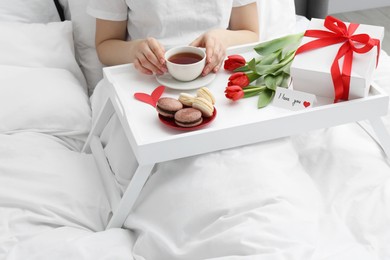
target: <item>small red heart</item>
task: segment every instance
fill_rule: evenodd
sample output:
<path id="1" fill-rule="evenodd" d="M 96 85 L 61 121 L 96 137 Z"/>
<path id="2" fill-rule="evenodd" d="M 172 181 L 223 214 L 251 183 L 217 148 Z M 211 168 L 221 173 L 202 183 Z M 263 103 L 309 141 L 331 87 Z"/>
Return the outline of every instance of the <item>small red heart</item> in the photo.
<path id="1" fill-rule="evenodd" d="M 310 102 L 306 101 L 304 101 L 303 104 L 305 108 L 306 108 L 310 106 Z"/>
<path id="2" fill-rule="evenodd" d="M 157 102 L 163 93 L 165 89 L 165 87 L 163 86 L 158 86 L 151 94 L 151 95 L 144 93 L 135 93 L 134 96 L 136 99 L 142 102 L 149 104 L 154 107 L 156 107 Z"/>
<path id="3" fill-rule="evenodd" d="M 145 93 L 135 93 L 134 96 L 136 99 L 142 102 L 149 104 L 153 106 L 157 105 L 156 104 L 155 100 L 152 97 L 152 96 Z"/>
<path id="4" fill-rule="evenodd" d="M 157 102 L 163 93 L 165 89 L 165 87 L 163 86 L 158 86 L 152 93 L 151 95 L 153 99 L 155 102 L 156 104 Z"/>

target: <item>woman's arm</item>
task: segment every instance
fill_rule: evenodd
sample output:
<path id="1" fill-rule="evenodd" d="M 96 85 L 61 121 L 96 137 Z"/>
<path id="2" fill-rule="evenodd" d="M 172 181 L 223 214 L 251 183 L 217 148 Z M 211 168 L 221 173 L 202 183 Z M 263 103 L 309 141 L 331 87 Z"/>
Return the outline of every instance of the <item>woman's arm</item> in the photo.
<path id="1" fill-rule="evenodd" d="M 99 59 L 102 63 L 108 66 L 129 63 L 134 63 L 135 68 L 140 71 L 147 74 L 162 74 L 166 72 L 164 56 L 165 51 L 163 46 L 154 38 L 127 41 L 127 21 L 112 21 L 96 19 L 96 48 Z M 258 39 L 258 16 L 256 2 L 245 6 L 233 8 L 232 10 L 229 29 L 214 29 L 205 33 L 195 40 L 191 45 L 206 48 L 207 60 L 207 64 L 203 71 L 203 75 L 207 75 L 210 71 L 218 71 L 224 59 L 226 48 L 230 46 L 257 41 Z"/>
<path id="2" fill-rule="evenodd" d="M 165 65 L 164 54 L 165 50 L 156 39 L 150 38 L 139 40 L 126 41 L 127 35 L 127 21 L 112 21 L 97 19 L 96 22 L 96 35 L 95 42 L 99 60 L 104 64 L 108 66 L 129 63 L 134 63 L 135 67 L 142 72 L 148 74 L 163 74 L 166 70 Z"/>
<path id="3" fill-rule="evenodd" d="M 207 75 L 210 71 L 217 72 L 220 68 L 225 56 L 226 48 L 231 46 L 259 41 L 259 31 L 257 7 L 256 3 L 252 3 L 241 7 L 236 7 L 232 9 L 229 27 L 228 29 L 214 29 L 207 32 L 199 37 L 191 43 L 191 45 L 206 48 L 207 64 L 202 74 Z"/>
<path id="4" fill-rule="evenodd" d="M 236 7 L 232 9 L 231 17 L 229 26 L 229 30 L 226 32 L 229 34 L 227 38 L 227 45 L 232 46 L 247 43 L 254 42 L 259 40 L 259 25 L 257 7 L 257 3 L 253 3 L 240 7 Z"/>

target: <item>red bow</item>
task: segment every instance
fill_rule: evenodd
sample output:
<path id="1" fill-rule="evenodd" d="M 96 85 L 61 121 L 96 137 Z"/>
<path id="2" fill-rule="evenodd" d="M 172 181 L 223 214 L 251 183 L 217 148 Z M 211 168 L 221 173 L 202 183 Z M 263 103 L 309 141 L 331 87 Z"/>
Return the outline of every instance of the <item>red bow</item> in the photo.
<path id="1" fill-rule="evenodd" d="M 348 27 L 341 21 L 331 16 L 327 16 L 325 19 L 324 26 L 331 31 L 317 30 L 307 30 L 304 35 L 308 37 L 312 37 L 319 38 L 301 46 L 297 49 L 296 54 L 315 49 L 335 44 L 344 42 L 341 47 L 340 47 L 331 67 L 331 73 L 335 91 L 335 97 L 334 102 L 341 100 L 348 100 L 350 81 L 350 76 L 352 68 L 353 54 L 354 52 L 359 53 L 368 53 L 375 45 L 377 48 L 377 65 L 379 60 L 380 48 L 380 40 L 371 38 L 368 34 L 361 34 L 353 35 L 359 25 L 359 24 L 350 23 Z M 344 56 L 344 60 L 342 70 L 340 70 L 339 61 Z"/>

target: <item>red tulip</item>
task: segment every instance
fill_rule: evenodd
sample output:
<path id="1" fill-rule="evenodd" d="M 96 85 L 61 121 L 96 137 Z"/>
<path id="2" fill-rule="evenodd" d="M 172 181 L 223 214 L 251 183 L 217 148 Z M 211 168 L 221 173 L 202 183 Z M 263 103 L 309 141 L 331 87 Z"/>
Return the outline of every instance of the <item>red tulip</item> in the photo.
<path id="1" fill-rule="evenodd" d="M 240 55 L 230 55 L 226 61 L 225 59 L 224 65 L 224 69 L 229 71 L 233 71 L 238 68 L 243 66 L 246 65 L 246 60 Z"/>
<path id="2" fill-rule="evenodd" d="M 232 86 L 227 86 L 225 90 L 225 96 L 229 99 L 236 101 L 244 97 L 244 93 L 243 89 L 239 86 L 235 85 L 230 85 Z"/>
<path id="3" fill-rule="evenodd" d="M 237 72 L 233 74 L 229 77 L 229 80 L 228 85 L 237 85 L 241 87 L 245 87 L 249 85 L 250 81 L 247 75 L 243 72 Z"/>

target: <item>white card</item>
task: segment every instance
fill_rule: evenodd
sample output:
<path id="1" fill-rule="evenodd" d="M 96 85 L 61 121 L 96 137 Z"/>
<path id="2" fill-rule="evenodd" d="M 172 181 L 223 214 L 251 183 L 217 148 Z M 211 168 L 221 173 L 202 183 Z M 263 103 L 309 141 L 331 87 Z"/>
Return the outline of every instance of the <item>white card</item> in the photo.
<path id="1" fill-rule="evenodd" d="M 316 96 L 312 94 L 308 93 L 285 88 L 277 87 L 273 101 L 272 105 L 279 107 L 295 111 L 305 109 L 312 107 L 313 107 L 313 105 L 316 100 Z"/>

